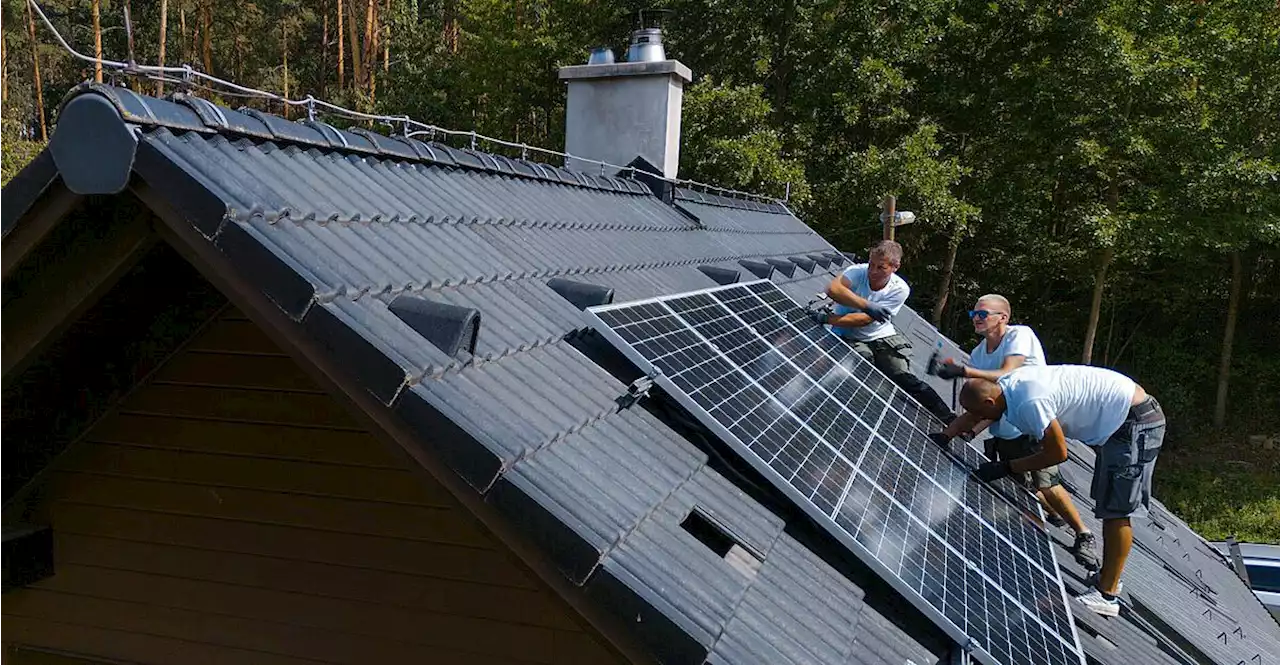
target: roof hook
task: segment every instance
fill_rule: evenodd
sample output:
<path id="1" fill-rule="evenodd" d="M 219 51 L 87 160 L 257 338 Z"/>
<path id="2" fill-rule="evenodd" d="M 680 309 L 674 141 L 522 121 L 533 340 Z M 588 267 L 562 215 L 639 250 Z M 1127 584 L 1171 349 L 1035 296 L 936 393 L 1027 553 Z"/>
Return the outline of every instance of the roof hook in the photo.
<path id="1" fill-rule="evenodd" d="M 654 384 L 653 376 L 642 376 L 631 383 L 628 387 L 627 393 L 621 396 L 616 400 L 619 405 L 620 409 L 624 409 L 629 408 L 636 404 L 640 399 L 647 397 Z"/>

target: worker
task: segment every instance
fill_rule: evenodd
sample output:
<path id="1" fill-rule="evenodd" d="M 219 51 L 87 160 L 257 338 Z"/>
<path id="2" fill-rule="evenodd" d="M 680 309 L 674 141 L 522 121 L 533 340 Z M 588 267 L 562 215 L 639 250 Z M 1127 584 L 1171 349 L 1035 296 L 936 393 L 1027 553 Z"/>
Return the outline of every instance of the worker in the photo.
<path id="1" fill-rule="evenodd" d="M 1091 588 L 1076 597 L 1076 602 L 1103 616 L 1116 616 L 1119 612 L 1120 579 L 1132 545 L 1131 518 L 1147 516 L 1150 502 L 1152 474 L 1166 431 L 1166 418 L 1158 402 L 1129 377 L 1108 369 L 1088 366 L 1060 365 L 1025 367 L 1002 376 L 994 382 L 980 377 L 966 380 L 959 399 L 966 411 L 995 422 L 1003 417 L 1017 431 L 1039 438 L 1038 451 L 1020 459 L 986 461 L 973 474 L 987 483 L 1009 475 L 1042 469 L 1066 461 L 1068 436 L 1096 449 L 1091 491 L 1095 516 L 1103 521 L 1103 553 L 1100 574 L 1090 578 Z"/>
<path id="2" fill-rule="evenodd" d="M 1043 347 L 1034 330 L 1024 325 L 1010 325 L 1011 305 L 1005 297 L 998 294 L 981 296 L 969 314 L 975 332 L 984 338 L 971 352 L 968 366 L 956 364 L 949 359 L 936 366 L 935 374 L 945 379 L 978 378 L 995 381 L 1021 367 L 1042 366 L 1047 364 Z M 1062 478 L 1057 464 L 1019 474 L 1022 483 L 1033 492 L 1044 506 L 1052 524 L 1069 526 L 1074 534 L 1074 542 L 1069 550 L 1077 562 L 1088 571 L 1096 571 L 1099 566 L 1095 536 L 1083 522 L 1069 494 L 1061 484 Z M 967 412 L 944 429 L 940 437 L 935 436 L 935 441 L 946 444 L 954 436 L 966 434 L 975 435 L 985 428 L 991 436 L 985 442 L 987 457 L 992 460 L 1013 460 L 1034 454 L 1039 444 L 1038 437 L 1024 435 L 1002 418 L 992 422 Z"/>
<path id="3" fill-rule="evenodd" d="M 836 303 L 831 311 L 820 310 L 813 313 L 814 320 L 832 326 L 832 332 L 842 337 L 860 356 L 873 364 L 944 423 L 949 423 L 957 417 L 936 392 L 910 370 L 909 354 L 912 347 L 910 341 L 896 330 L 890 320 L 900 310 L 910 293 L 910 288 L 906 281 L 896 273 L 901 264 L 902 248 L 896 241 L 882 240 L 870 250 L 868 263 L 852 265 L 830 283 L 826 294 Z"/>

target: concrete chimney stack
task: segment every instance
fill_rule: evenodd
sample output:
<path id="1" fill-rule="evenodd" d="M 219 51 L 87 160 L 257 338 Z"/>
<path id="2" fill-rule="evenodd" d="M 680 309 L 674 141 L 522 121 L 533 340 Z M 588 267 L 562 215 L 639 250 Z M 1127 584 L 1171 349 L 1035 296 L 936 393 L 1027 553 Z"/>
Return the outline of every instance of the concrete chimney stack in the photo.
<path id="1" fill-rule="evenodd" d="M 637 157 L 642 157 L 659 169 L 665 177 L 676 178 L 678 171 L 683 86 L 693 80 L 690 69 L 678 61 L 665 59 L 660 29 L 642 26 L 634 32 L 628 56 L 636 61 L 568 66 L 560 69 L 559 78 L 567 83 L 568 93 L 566 112 L 566 152 L 577 157 L 602 161 L 618 165 L 628 165 Z M 592 173 L 600 173 L 599 164 L 567 158 L 566 168 Z"/>

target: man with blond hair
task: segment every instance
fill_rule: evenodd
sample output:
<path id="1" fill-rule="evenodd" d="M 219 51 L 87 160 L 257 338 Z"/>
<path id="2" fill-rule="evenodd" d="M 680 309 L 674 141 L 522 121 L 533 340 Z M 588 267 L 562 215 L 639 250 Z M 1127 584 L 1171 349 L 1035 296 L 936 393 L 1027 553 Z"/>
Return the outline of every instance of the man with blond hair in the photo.
<path id="1" fill-rule="evenodd" d="M 1011 307 L 1007 298 L 996 293 L 981 296 L 969 314 L 975 332 L 983 338 L 970 352 L 970 365 L 965 366 L 946 361 L 937 366 L 935 374 L 945 379 L 978 378 L 994 382 L 1020 368 L 1047 365 L 1044 349 L 1034 330 L 1025 325 L 1010 325 Z M 1095 536 L 1082 521 L 1069 494 L 1061 484 L 1062 479 L 1058 464 L 1044 468 L 1019 474 L 1024 485 L 1031 491 L 1035 492 L 1049 514 L 1051 522 L 1068 525 L 1074 533 L 1074 541 L 1071 551 L 1079 564 L 1092 572 L 1099 567 Z M 991 437 L 985 442 L 988 459 L 1010 461 L 1034 454 L 1039 446 L 1039 439 L 1020 432 L 1004 418 L 987 422 L 971 412 L 966 412 L 933 438 L 940 443 L 945 443 L 955 436 L 966 433 L 975 434 L 985 427 Z"/>
<path id="2" fill-rule="evenodd" d="M 895 329 L 890 320 L 902 307 L 910 293 L 910 288 L 906 281 L 896 273 L 901 264 L 902 248 L 896 241 L 882 240 L 870 249 L 869 263 L 852 265 L 830 283 L 826 294 L 836 303 L 831 312 L 819 311 L 812 313 L 816 321 L 832 327 L 832 332 L 840 336 L 862 357 L 873 364 L 936 417 L 947 424 L 956 418 L 954 413 L 936 392 L 910 370 L 909 355 L 912 347 L 909 340 Z"/>

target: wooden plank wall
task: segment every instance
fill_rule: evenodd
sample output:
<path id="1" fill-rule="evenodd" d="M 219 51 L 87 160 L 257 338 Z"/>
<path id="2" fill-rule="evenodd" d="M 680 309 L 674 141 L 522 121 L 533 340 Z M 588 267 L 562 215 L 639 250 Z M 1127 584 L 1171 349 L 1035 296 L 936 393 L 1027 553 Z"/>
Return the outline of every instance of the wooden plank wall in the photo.
<path id="1" fill-rule="evenodd" d="M 442 487 L 428 481 L 360 427 L 247 319 L 235 312 L 223 315 L 59 460 L 45 480 L 39 513 L 54 529 L 56 576 L 4 597 L 3 620 L 7 662 L 52 663 L 69 653 L 115 662 L 204 664 L 209 663 L 603 663 L 616 661 L 545 588 L 457 506 Z M 63 656 L 21 650 L 19 645 L 55 650 Z"/>

